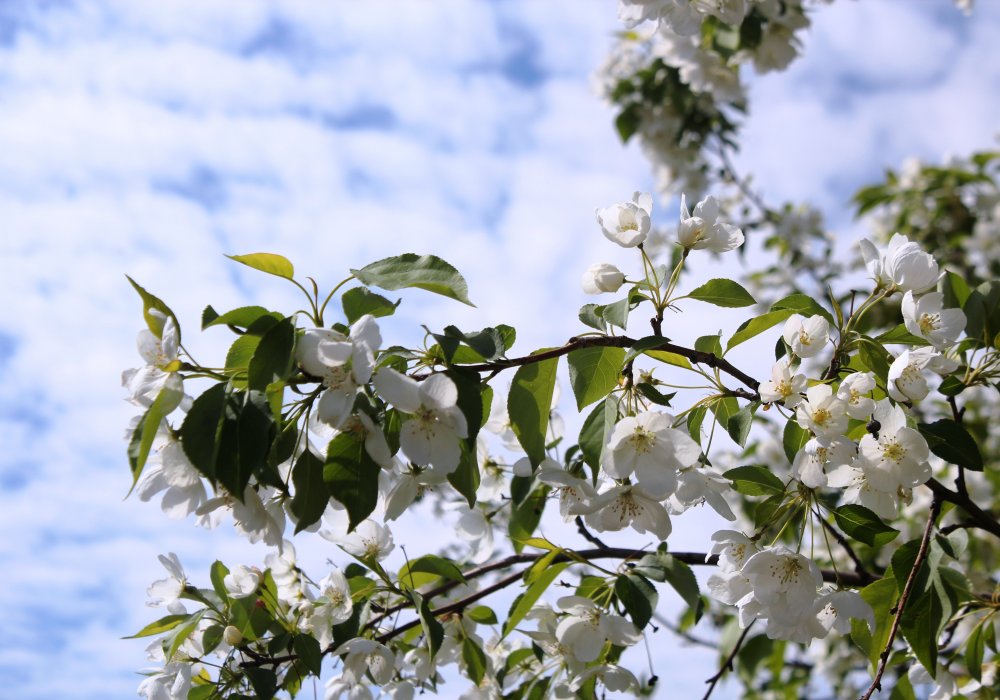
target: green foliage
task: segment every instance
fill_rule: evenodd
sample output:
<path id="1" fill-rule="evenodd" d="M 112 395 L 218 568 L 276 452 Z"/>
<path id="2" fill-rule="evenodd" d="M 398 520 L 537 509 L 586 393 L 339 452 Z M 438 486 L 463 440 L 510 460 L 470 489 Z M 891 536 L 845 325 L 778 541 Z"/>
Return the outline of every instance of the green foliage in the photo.
<path id="1" fill-rule="evenodd" d="M 391 291 L 407 288 L 419 288 L 457 300 L 470 306 L 474 306 L 468 298 L 468 286 L 463 276 L 452 265 L 433 255 L 418 255 L 409 253 L 384 259 L 350 272 L 360 281 L 367 286 L 374 286 Z"/>

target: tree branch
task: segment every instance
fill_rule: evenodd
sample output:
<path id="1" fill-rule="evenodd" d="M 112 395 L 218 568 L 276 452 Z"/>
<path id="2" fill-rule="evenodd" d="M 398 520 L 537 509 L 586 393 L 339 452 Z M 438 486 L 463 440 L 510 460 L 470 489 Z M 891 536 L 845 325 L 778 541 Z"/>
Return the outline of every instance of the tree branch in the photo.
<path id="1" fill-rule="evenodd" d="M 931 505 L 930 514 L 926 525 L 918 552 L 895 609 L 895 613 L 889 636 L 881 655 L 879 665 L 874 678 L 866 693 L 862 696 L 861 700 L 870 700 L 874 692 L 881 691 L 881 680 L 886 668 L 894 640 L 898 631 L 902 616 L 918 573 L 921 568 L 929 550 L 929 541 L 942 505 L 941 500 L 935 495 Z"/>
<path id="2" fill-rule="evenodd" d="M 578 349 L 590 347 L 615 347 L 630 348 L 638 341 L 626 336 L 585 336 L 571 338 L 562 346 L 519 358 L 506 358 L 478 364 L 460 365 L 461 369 L 479 372 L 492 372 L 521 366 L 560 357 Z M 646 350 L 657 350 L 669 352 L 686 358 L 691 361 L 722 371 L 736 379 L 749 388 L 750 392 L 740 389 L 726 391 L 732 395 L 758 401 L 760 397 L 758 392 L 759 382 L 724 359 L 712 353 L 688 348 L 666 341 Z M 417 380 L 423 379 L 430 375 L 412 375 Z"/>
<path id="3" fill-rule="evenodd" d="M 722 664 L 718 672 L 705 681 L 709 686 L 702 700 L 708 700 L 712 694 L 717 684 L 727 671 L 732 670 L 734 660 L 753 625 L 757 619 L 751 621 L 743 631 L 733 648 Z"/>
<path id="4" fill-rule="evenodd" d="M 1000 539 L 1000 524 L 995 517 L 975 504 L 968 495 L 953 491 L 932 477 L 925 485 L 930 488 L 936 499 L 945 502 L 950 502 L 964 510 L 970 517 L 967 522 L 978 528 L 988 532 Z"/>

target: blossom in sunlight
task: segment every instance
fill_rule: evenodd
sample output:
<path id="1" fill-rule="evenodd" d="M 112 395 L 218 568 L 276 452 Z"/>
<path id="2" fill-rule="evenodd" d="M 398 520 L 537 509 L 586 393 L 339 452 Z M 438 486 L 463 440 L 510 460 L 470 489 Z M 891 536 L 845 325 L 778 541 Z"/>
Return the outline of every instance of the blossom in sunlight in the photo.
<path id="1" fill-rule="evenodd" d="M 338 543 L 347 553 L 362 559 L 370 558 L 376 560 L 381 560 L 388 556 L 394 547 L 392 534 L 389 528 L 369 519 L 358 524 L 354 531 L 340 539 Z"/>
<path id="2" fill-rule="evenodd" d="M 603 209 L 596 209 L 596 216 L 605 237 L 609 240 L 623 247 L 636 247 L 644 242 L 649 232 L 651 224 L 652 196 L 648 193 L 635 192 L 632 201 L 612 205 Z"/>
<path id="3" fill-rule="evenodd" d="M 838 467 L 851 464 L 857 455 L 857 446 L 853 441 L 841 435 L 837 435 L 830 437 L 815 437 L 809 440 L 797 454 L 792 466 L 793 474 L 806 486 L 810 488 L 819 488 L 826 487 L 828 482 L 827 476 L 828 470 L 832 470 Z"/>
<path id="4" fill-rule="evenodd" d="M 590 482 L 586 479 L 572 475 L 551 459 L 544 459 L 537 472 L 537 477 L 539 481 L 552 487 L 558 496 L 560 514 L 567 523 L 577 516 L 587 512 L 591 504 L 598 494 Z"/>
<path id="5" fill-rule="evenodd" d="M 366 672 L 370 673 L 375 682 L 381 685 L 390 682 L 395 672 L 395 657 L 393 653 L 387 646 L 371 639 L 359 638 L 354 638 L 342 644 L 333 652 L 334 657 L 346 655 L 343 662 L 345 674 L 349 674 L 358 679 L 363 678 Z"/>
<path id="6" fill-rule="evenodd" d="M 318 584 L 318 598 L 310 603 L 304 603 L 302 607 L 305 614 L 303 621 L 304 627 L 314 635 L 320 643 L 321 647 L 326 648 L 332 641 L 332 627 L 350 619 L 353 611 L 353 604 L 350 588 L 346 578 L 341 570 L 335 567 Z"/>
<path id="7" fill-rule="evenodd" d="M 825 384 L 819 384 L 809 388 L 806 392 L 806 400 L 796 407 L 796 418 L 801 427 L 811 431 L 818 436 L 830 438 L 843 434 L 847 430 L 848 420 L 846 410 L 847 406 L 846 402 L 836 396 L 830 386 Z"/>
<path id="8" fill-rule="evenodd" d="M 740 228 L 719 220 L 720 208 L 716 198 L 709 196 L 697 203 L 692 213 L 688 210 L 683 193 L 681 199 L 680 221 L 677 233 L 679 243 L 683 248 L 699 250 L 706 249 L 712 252 L 719 253 L 730 251 L 742 245 L 744 241 L 744 236 Z"/>
<path id="9" fill-rule="evenodd" d="M 817 617 L 821 625 L 828 630 L 833 629 L 842 634 L 848 634 L 851 629 L 850 620 L 853 618 L 863 620 L 867 623 L 870 630 L 874 632 L 875 626 L 874 610 L 856 591 L 845 590 L 828 593 L 819 598 L 816 603 Z"/>
<path id="10" fill-rule="evenodd" d="M 875 401 L 867 395 L 874 390 L 876 384 L 873 372 L 855 372 L 843 379 L 837 391 L 837 397 L 845 401 L 847 415 L 851 418 L 867 421 L 875 407 Z"/>
<path id="11" fill-rule="evenodd" d="M 918 293 L 928 290 L 936 284 L 940 275 L 937 263 L 931 255 L 923 251 L 919 244 L 911 241 L 904 235 L 897 233 L 891 238 L 885 251 L 880 251 L 874 244 L 867 240 L 861 240 L 860 245 L 865 265 L 872 277 L 880 287 L 895 287 L 903 291 Z"/>
<path id="12" fill-rule="evenodd" d="M 253 569 L 244 565 L 238 565 L 229 572 L 223 579 L 224 585 L 228 593 L 233 597 L 245 597 L 255 593 L 260 583 L 261 577 L 259 570 Z"/>
<path id="13" fill-rule="evenodd" d="M 657 411 L 647 411 L 634 416 L 625 417 L 616 424 L 610 438 L 602 467 L 606 474 L 616 479 L 626 479 L 634 473 L 639 484 L 646 493 L 661 499 L 670 495 L 676 488 L 678 470 L 696 465 L 701 453 L 701 447 L 685 432 L 672 428 L 673 418 L 668 414 Z"/>
<path id="14" fill-rule="evenodd" d="M 358 388 L 368 382 L 372 374 L 375 353 L 381 345 L 381 335 L 373 315 L 364 315 L 352 325 L 349 337 L 331 329 L 317 328 L 305 330 L 296 345 L 295 352 L 298 363 L 306 373 L 319 379 L 325 388 L 317 404 L 317 416 L 319 420 L 334 427 L 340 427 L 351 414 Z"/>
<path id="15" fill-rule="evenodd" d="M 410 459 L 420 465 L 430 465 L 445 474 L 451 473 L 457 468 L 461 455 L 460 439 L 467 438 L 467 425 L 465 417 L 457 405 L 458 391 L 453 381 L 443 374 L 434 374 L 420 382 L 389 368 L 382 368 L 375 374 L 374 383 L 379 395 L 409 417 L 402 426 L 399 438 L 401 448 Z"/>
<path id="16" fill-rule="evenodd" d="M 468 508 L 465 503 L 461 503 L 457 510 L 460 514 L 458 519 L 454 526 L 456 536 L 469 544 L 471 551 L 469 561 L 476 564 L 481 564 L 488 560 L 494 549 L 494 536 L 493 529 L 489 521 L 481 510 Z"/>
<path id="17" fill-rule="evenodd" d="M 925 371 L 947 374 L 957 368 L 957 362 L 942 355 L 934 348 L 923 347 L 904 351 L 891 363 L 887 377 L 887 393 L 893 400 L 908 403 L 922 400 L 926 397 L 930 389 Z"/>
<path id="18" fill-rule="evenodd" d="M 615 486 L 593 499 L 584 517 L 588 525 L 598 531 L 617 531 L 629 527 L 641 533 L 650 532 L 661 540 L 665 540 L 671 532 L 671 523 L 668 512 L 659 499 L 650 495 L 636 485 L 628 484 Z"/>
<path id="19" fill-rule="evenodd" d="M 814 315 L 806 319 L 796 314 L 786 320 L 783 331 L 783 338 L 791 349 L 793 354 L 801 358 L 810 358 L 823 351 L 829 339 L 829 324 L 825 318 L 819 315 Z"/>
<path id="20" fill-rule="evenodd" d="M 599 263 L 589 267 L 582 275 L 581 284 L 585 293 L 589 294 L 612 293 L 618 291 L 624 282 L 626 276 L 615 266 L 608 263 Z"/>
<path id="21" fill-rule="evenodd" d="M 147 501 L 162 490 L 161 509 L 171 518 L 182 518 L 196 511 L 207 498 L 205 487 L 200 474 L 191 463 L 183 449 L 182 443 L 166 430 L 166 441 L 149 461 L 137 486 L 138 497 L 143 501 Z"/>
<path id="22" fill-rule="evenodd" d="M 901 309 L 905 326 L 909 332 L 926 340 L 936 347 L 943 348 L 953 345 L 966 326 L 966 315 L 960 308 L 943 309 L 943 293 L 931 292 L 915 298 L 913 292 L 907 291 L 902 300 Z"/>
<path id="23" fill-rule="evenodd" d="M 559 642 L 569 650 L 578 661 L 588 663 L 596 659 L 607 641 L 620 646 L 626 647 L 636 643 L 643 637 L 632 623 L 622 617 L 605 611 L 588 598 L 573 595 L 560 598 L 557 603 L 567 614 L 558 624 L 554 634 Z"/>
<path id="24" fill-rule="evenodd" d="M 907 426 L 905 413 L 901 407 L 892 405 L 887 398 L 877 404 L 873 417 L 880 425 L 878 437 L 868 434 L 862 437 L 859 444 L 859 464 L 865 471 L 870 482 L 882 491 L 899 488 L 912 488 L 927 481 L 932 476 L 928 461 L 930 454 L 926 439 L 917 431 Z"/>
<path id="25" fill-rule="evenodd" d="M 784 358 L 772 364 L 771 379 L 761 383 L 759 389 L 761 400 L 768 403 L 781 402 L 788 408 L 795 408 L 802 400 L 801 394 L 805 391 L 807 382 L 805 375 L 793 373 L 788 359 Z"/>
<path id="26" fill-rule="evenodd" d="M 171 614 L 186 614 L 186 609 L 180 600 L 180 596 L 184 591 L 187 584 L 186 576 L 182 566 L 176 554 L 171 552 L 167 555 L 158 555 L 159 560 L 169 574 L 168 578 L 155 581 L 147 590 L 148 600 L 147 605 L 154 607 L 165 606 Z"/>
<path id="27" fill-rule="evenodd" d="M 149 700 L 186 700 L 191 687 L 192 673 L 192 665 L 183 662 L 167 663 L 163 669 L 150 675 L 140 683 L 137 694 Z"/>
<path id="28" fill-rule="evenodd" d="M 138 333 L 137 346 L 140 355 L 147 364 L 142 368 L 125 370 L 122 374 L 122 385 L 128 390 L 130 402 L 147 410 L 162 393 L 162 415 L 166 416 L 180 406 L 184 398 L 183 381 L 180 375 L 176 372 L 180 364 L 178 357 L 180 333 L 174 318 L 154 309 L 150 309 L 149 314 L 159 320 L 162 330 L 159 337 L 147 328 Z"/>
<path id="29" fill-rule="evenodd" d="M 672 512 L 679 513 L 694 505 L 706 503 L 721 516 L 729 521 L 737 519 L 725 498 L 725 494 L 732 492 L 731 482 L 720 475 L 705 469 L 691 468 L 680 471 L 678 478 L 677 488 L 671 496 L 671 502 Z"/>

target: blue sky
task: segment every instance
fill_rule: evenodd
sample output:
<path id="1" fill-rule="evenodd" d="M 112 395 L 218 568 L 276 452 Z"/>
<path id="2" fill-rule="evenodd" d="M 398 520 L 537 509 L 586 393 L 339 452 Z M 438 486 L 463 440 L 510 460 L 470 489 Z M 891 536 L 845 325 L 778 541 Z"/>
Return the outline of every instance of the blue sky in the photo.
<path id="1" fill-rule="evenodd" d="M 331 286 L 350 268 L 402 251 L 431 252 L 448 259 L 467 275 L 476 310 L 421 294 L 407 294 L 392 332 L 415 343 L 421 323 L 476 328 L 506 321 L 518 327 L 520 351 L 557 343 L 578 331 L 579 273 L 596 260 L 633 264 L 599 235 L 592 211 L 652 186 L 648 168 L 635 146 L 623 149 L 588 82 L 617 29 L 614 2 L 353 2 L 180 0 L 163 2 L 0 3 L 0 297 L 0 526 L 6 602 L 0 645 L 0 687 L 18 699 L 131 697 L 144 661 L 143 644 L 119 641 L 157 615 L 144 605 L 147 584 L 163 575 L 156 554 L 177 551 L 194 581 L 204 581 L 210 561 L 261 562 L 265 552 L 239 541 L 227 526 L 211 533 L 165 518 L 156 506 L 128 499 L 123 434 L 133 409 L 123 401 L 119 372 L 140 362 L 133 345 L 142 320 L 124 273 L 166 298 L 186 326 L 185 344 L 201 359 L 224 352 L 225 332 L 197 332 L 197 318 L 207 302 L 220 309 L 251 303 L 294 309 L 293 290 L 227 263 L 222 254 L 266 250 L 286 254 L 303 272 Z M 740 164 L 773 201 L 789 198 L 818 202 L 845 243 L 858 234 L 845 203 L 851 191 L 910 153 L 933 159 L 995 144 L 998 127 L 1000 6 L 985 1 L 967 20 L 945 0 L 840 2 L 820 9 L 803 58 L 790 72 L 754 80 Z M 712 656 L 694 654 L 674 686 L 694 692 L 711 672 Z M 705 549 L 706 529 L 682 517 L 675 524 L 674 549 Z M 736 316 L 685 317 L 684 337 L 739 322 Z M 320 565 L 331 551 L 303 546 L 305 561 Z M 657 203 L 654 220 L 675 218 L 676 203 Z"/>

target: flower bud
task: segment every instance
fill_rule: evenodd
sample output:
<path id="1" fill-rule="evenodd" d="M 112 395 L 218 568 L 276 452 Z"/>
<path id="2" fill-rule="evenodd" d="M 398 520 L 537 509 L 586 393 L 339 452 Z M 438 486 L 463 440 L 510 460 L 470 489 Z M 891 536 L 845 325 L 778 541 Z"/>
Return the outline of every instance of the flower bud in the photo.
<path id="1" fill-rule="evenodd" d="M 598 263 L 588 268 L 581 278 L 581 283 L 584 291 L 589 294 L 598 294 L 604 292 L 614 293 L 624 284 L 625 275 L 616 267 L 608 263 Z"/>
<path id="2" fill-rule="evenodd" d="M 243 636 L 239 629 L 233 625 L 229 625 L 224 629 L 223 636 L 224 641 L 231 646 L 235 647 L 241 644 L 243 640 Z"/>

